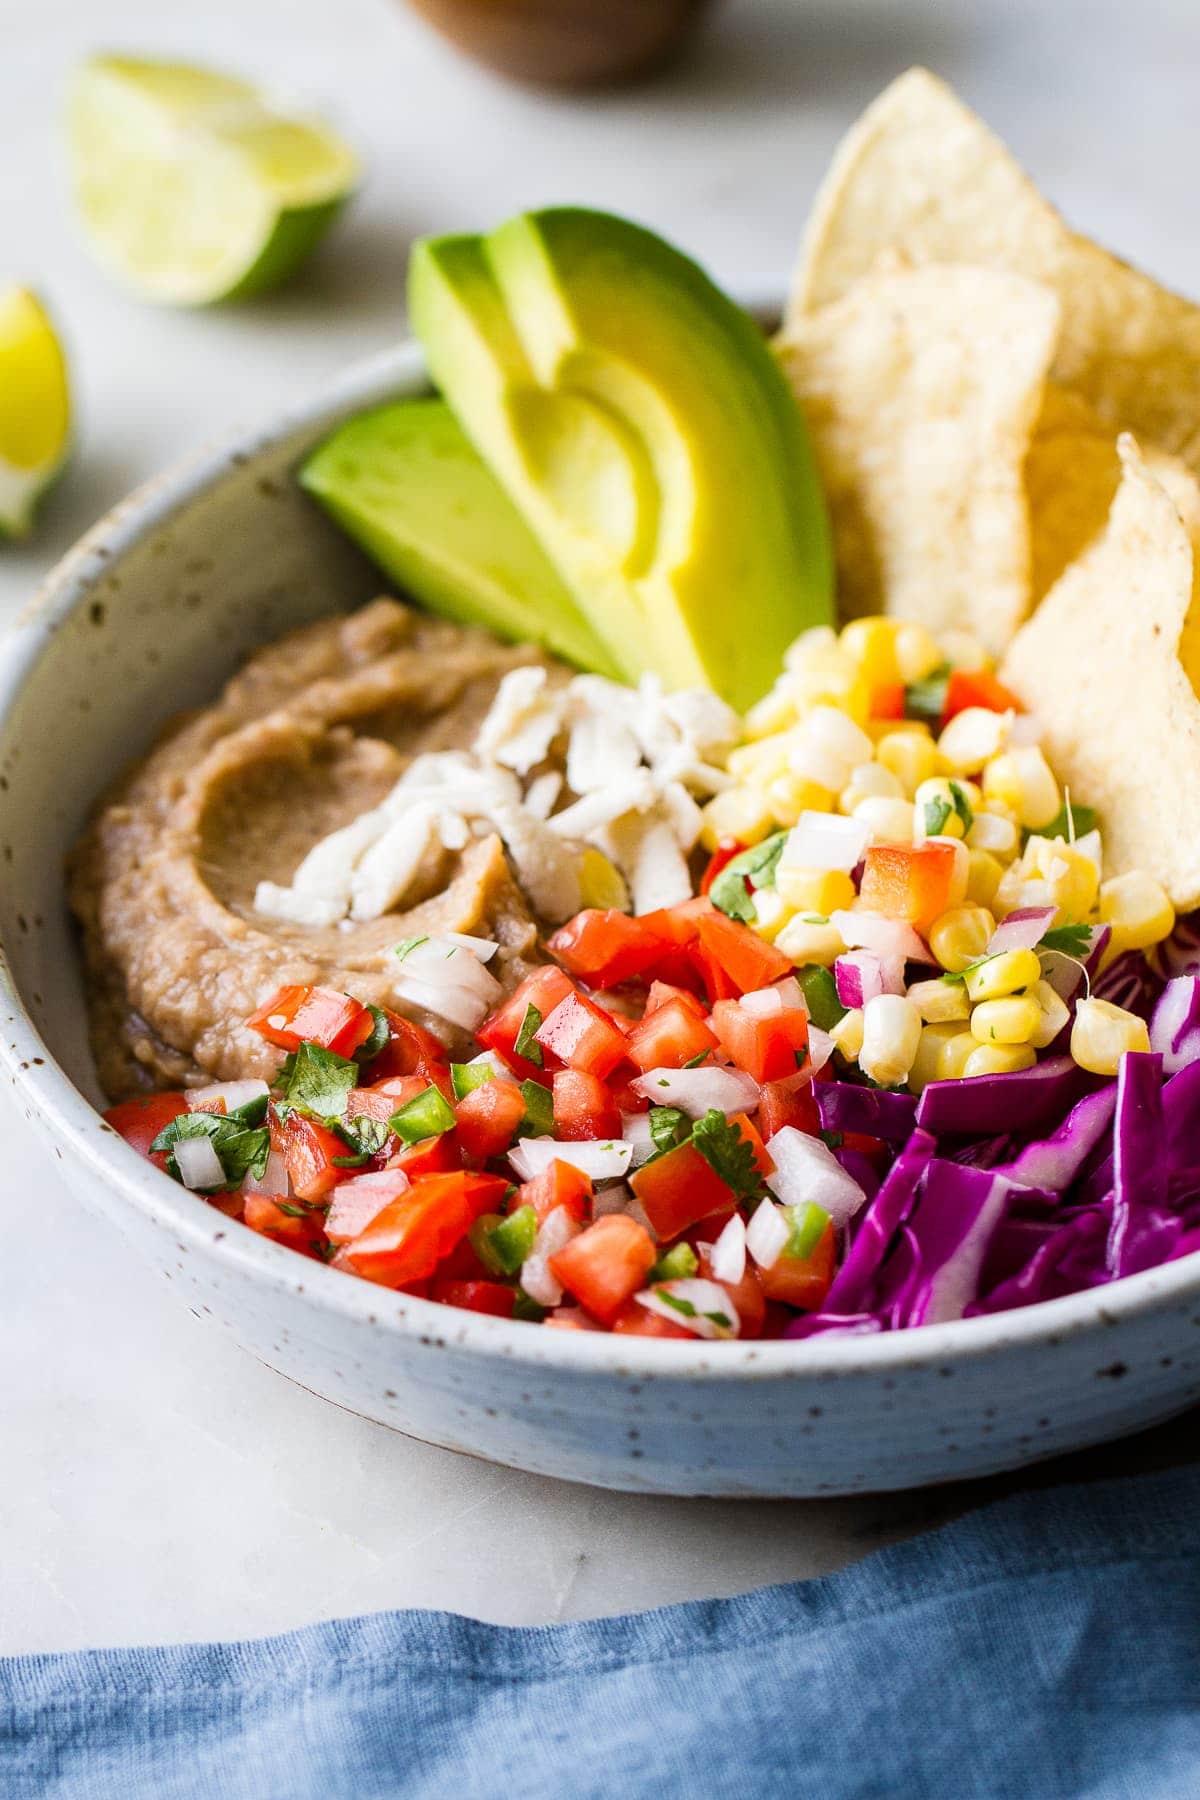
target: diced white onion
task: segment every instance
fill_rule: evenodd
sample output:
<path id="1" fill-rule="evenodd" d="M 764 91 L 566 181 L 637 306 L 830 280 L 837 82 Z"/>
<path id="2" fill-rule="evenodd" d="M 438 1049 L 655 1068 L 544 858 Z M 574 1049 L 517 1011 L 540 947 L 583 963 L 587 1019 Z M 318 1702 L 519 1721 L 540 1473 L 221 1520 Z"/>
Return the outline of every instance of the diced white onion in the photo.
<path id="1" fill-rule="evenodd" d="M 393 981 L 393 991 L 396 997 L 464 1030 L 474 1031 L 491 1009 L 488 1000 L 464 988 L 450 985 L 441 986 L 415 977 L 402 975 Z"/>
<path id="2" fill-rule="evenodd" d="M 532 1252 L 521 1267 L 520 1284 L 529 1297 L 542 1307 L 551 1308 L 557 1306 L 562 1300 L 563 1290 L 561 1285 L 549 1270 L 547 1257 Z"/>
<path id="3" fill-rule="evenodd" d="M 790 1236 L 790 1226 L 780 1207 L 765 1198 L 757 1208 L 746 1229 L 746 1248 L 750 1255 L 761 1268 L 770 1269 L 777 1261 Z"/>
<path id="4" fill-rule="evenodd" d="M 559 1205 L 549 1213 L 538 1229 L 532 1252 L 547 1257 L 554 1255 L 579 1234 L 581 1228 L 566 1207 Z"/>
<path id="5" fill-rule="evenodd" d="M 780 860 L 781 867 L 849 872 L 854 869 L 863 856 L 871 837 L 869 827 L 861 819 L 806 810 L 786 840 Z"/>
<path id="6" fill-rule="evenodd" d="M 724 1288 L 713 1281 L 700 1278 L 685 1278 L 666 1282 L 640 1292 L 635 1297 L 643 1307 L 683 1327 L 697 1336 L 707 1339 L 725 1339 L 739 1336 L 740 1322 L 737 1312 Z M 663 1295 L 672 1296 L 690 1310 L 685 1312 Z M 726 1327 L 711 1315 L 723 1315 L 729 1322 Z"/>
<path id="7" fill-rule="evenodd" d="M 252 1079 L 245 1079 L 213 1084 L 192 1090 L 187 1093 L 188 1111 L 211 1111 L 219 1103 L 223 1103 L 226 1113 L 231 1113 L 240 1107 L 267 1096 L 269 1091 L 266 1081 Z"/>
<path id="8" fill-rule="evenodd" d="M 622 1138 L 632 1146 L 631 1167 L 637 1168 L 647 1161 L 655 1154 L 655 1147 L 651 1134 L 649 1117 L 647 1113 L 622 1113 Z"/>
<path id="9" fill-rule="evenodd" d="M 289 1178 L 284 1160 L 279 1151 L 271 1150 L 262 1176 L 258 1177 L 250 1173 L 243 1180 L 243 1192 L 282 1198 L 287 1198 L 291 1191 Z"/>
<path id="10" fill-rule="evenodd" d="M 710 1258 L 710 1268 L 713 1279 L 719 1282 L 726 1282 L 736 1285 L 743 1279 L 746 1265 L 746 1226 L 740 1214 L 735 1213 L 729 1220 L 713 1246 Z"/>
<path id="11" fill-rule="evenodd" d="M 834 1038 L 830 1034 L 813 1024 L 810 1019 L 808 1034 L 809 1062 L 803 1075 L 818 1073 L 829 1061 L 836 1047 Z"/>
<path id="12" fill-rule="evenodd" d="M 866 1201 L 865 1191 L 845 1170 L 821 1140 L 792 1126 L 785 1126 L 775 1133 L 765 1147 L 776 1168 L 764 1178 L 768 1187 L 786 1207 L 811 1201 L 829 1213 L 837 1229 L 841 1229 Z"/>
<path id="13" fill-rule="evenodd" d="M 494 1078 L 517 1085 L 517 1077 L 496 1052 L 486 1049 L 468 1062 L 465 1066 L 469 1068 L 485 1067 L 491 1070 Z"/>
<path id="14" fill-rule="evenodd" d="M 768 987 L 743 994 L 737 1004 L 750 1016 L 757 1018 L 766 1018 L 781 1013 L 784 1009 L 784 998 L 776 987 Z M 793 981 L 792 986 L 799 992 L 797 984 Z"/>
<path id="15" fill-rule="evenodd" d="M 623 1178 L 630 1165 L 633 1146 L 619 1139 L 558 1141 L 548 1137 L 519 1139 L 517 1144 L 509 1153 L 509 1163 L 522 1180 L 530 1180 L 543 1172 L 556 1160 L 569 1164 L 597 1181 Z"/>
<path id="16" fill-rule="evenodd" d="M 982 810 L 975 813 L 966 836 L 966 842 L 970 848 L 1006 855 L 1014 854 L 1018 840 L 1018 830 L 1014 821 L 1003 815 Z"/>
<path id="17" fill-rule="evenodd" d="M 498 1002 L 503 991 L 499 982 L 484 966 L 484 961 L 474 948 L 475 943 L 485 944 L 488 957 L 499 947 L 487 940 L 472 939 L 456 934 L 437 934 L 420 939 L 399 958 L 406 976 L 414 975 L 432 985 L 464 988 L 485 1000 L 490 1008 Z"/>
<path id="18" fill-rule="evenodd" d="M 562 1287 L 549 1268 L 549 1260 L 579 1233 L 580 1228 L 566 1208 L 561 1206 L 555 1208 L 540 1225 L 532 1251 L 521 1267 L 520 1283 L 526 1293 L 539 1304 L 547 1307 L 556 1306 L 562 1299 Z"/>
<path id="19" fill-rule="evenodd" d="M 181 1180 L 184 1186 L 192 1190 L 210 1189 L 222 1186 L 226 1180 L 225 1172 L 211 1139 L 206 1137 L 181 1138 L 172 1147 Z"/>
<path id="20" fill-rule="evenodd" d="M 829 921 L 848 948 L 864 948 L 872 950 L 884 958 L 898 958 L 902 961 L 916 960 L 928 963 L 933 961 L 926 946 L 911 926 L 872 910 L 834 910 Z"/>
<path id="21" fill-rule="evenodd" d="M 760 1091 L 757 1083 L 741 1071 L 708 1066 L 691 1069 L 655 1068 L 635 1079 L 632 1085 L 637 1092 L 650 1100 L 652 1105 L 678 1107 L 691 1118 L 698 1119 L 714 1108 L 727 1114 L 754 1110 L 759 1105 Z"/>

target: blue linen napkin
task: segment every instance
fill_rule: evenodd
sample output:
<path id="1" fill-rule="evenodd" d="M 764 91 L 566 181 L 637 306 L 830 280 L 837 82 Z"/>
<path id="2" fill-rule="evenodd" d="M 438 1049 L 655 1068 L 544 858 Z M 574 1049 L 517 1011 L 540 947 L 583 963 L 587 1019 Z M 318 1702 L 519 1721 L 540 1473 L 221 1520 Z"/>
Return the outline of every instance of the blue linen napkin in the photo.
<path id="1" fill-rule="evenodd" d="M 400 1795 L 417 1800 L 559 1800 L 726 1799 L 909 1800 L 1186 1800 L 1200 1796 L 1200 1466 L 1129 1479 L 1021 1493 L 823 1579 L 625 1617 L 545 1628 L 508 1630 L 437 1612 L 403 1612 L 341 1620 L 261 1641 L 24 1657 L 0 1661 L 0 1795 L 14 1800 L 369 1800 Z"/>

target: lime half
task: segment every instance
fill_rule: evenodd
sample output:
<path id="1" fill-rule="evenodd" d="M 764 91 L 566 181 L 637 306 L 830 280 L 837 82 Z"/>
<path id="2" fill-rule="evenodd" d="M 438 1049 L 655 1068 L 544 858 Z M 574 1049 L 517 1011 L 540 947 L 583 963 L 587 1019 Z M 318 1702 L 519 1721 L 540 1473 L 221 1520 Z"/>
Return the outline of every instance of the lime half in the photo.
<path id="1" fill-rule="evenodd" d="M 101 55 L 86 62 L 75 74 L 68 109 L 72 178 L 79 210 L 97 254 L 107 269 L 147 299 L 167 304 L 201 305 L 263 291 L 285 280 L 308 255 L 358 181 L 359 165 L 353 151 L 335 134 L 319 124 L 276 113 L 255 87 L 233 78 L 191 66 Z"/>
<path id="2" fill-rule="evenodd" d="M 0 290 L 0 536 L 25 536 L 31 527 L 35 502 L 60 469 L 68 449 L 70 408 L 66 362 L 52 324 L 38 299 L 26 289 L 16 287 Z"/>

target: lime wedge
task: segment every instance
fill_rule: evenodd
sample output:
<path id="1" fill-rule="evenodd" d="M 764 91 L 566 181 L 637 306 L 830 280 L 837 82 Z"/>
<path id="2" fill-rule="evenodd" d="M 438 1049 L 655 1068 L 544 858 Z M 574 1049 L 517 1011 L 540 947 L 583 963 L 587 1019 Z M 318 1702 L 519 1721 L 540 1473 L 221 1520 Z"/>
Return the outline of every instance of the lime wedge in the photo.
<path id="1" fill-rule="evenodd" d="M 70 406 L 66 361 L 52 324 L 38 299 L 26 289 L 15 287 L 0 291 L 0 536 L 25 536 L 31 527 L 35 502 L 61 467 L 68 449 Z"/>
<path id="2" fill-rule="evenodd" d="M 166 304 L 201 305 L 257 293 L 282 283 L 306 258 L 356 184 L 360 167 L 352 150 L 327 127 L 273 111 L 259 91 L 241 80 L 183 65 L 104 55 L 89 59 L 75 74 L 68 107 L 71 172 L 78 208 L 98 257 L 112 273 L 147 299 Z"/>

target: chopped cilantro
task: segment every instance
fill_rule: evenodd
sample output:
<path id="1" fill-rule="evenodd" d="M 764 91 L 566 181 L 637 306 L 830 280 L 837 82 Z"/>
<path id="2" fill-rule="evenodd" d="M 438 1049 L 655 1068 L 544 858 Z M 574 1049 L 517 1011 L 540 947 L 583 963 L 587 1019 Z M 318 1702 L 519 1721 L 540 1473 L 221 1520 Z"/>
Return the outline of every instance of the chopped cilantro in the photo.
<path id="1" fill-rule="evenodd" d="M 453 1109 L 437 1087 L 431 1085 L 402 1106 L 392 1115 L 389 1124 L 390 1129 L 407 1144 L 411 1145 L 442 1133 L 452 1128 L 456 1122 Z"/>
<path id="2" fill-rule="evenodd" d="M 788 835 L 787 831 L 780 831 L 733 857 L 712 883 L 709 896 L 715 906 L 729 916 L 746 923 L 753 923 L 758 916 L 748 890 L 772 887 L 775 883 L 777 867 Z"/>
<path id="3" fill-rule="evenodd" d="M 955 810 L 953 803 L 944 797 L 938 797 L 924 802 L 923 811 L 923 824 L 925 837 L 935 837 L 941 835 L 948 820 Z"/>
<path id="4" fill-rule="evenodd" d="M 394 954 L 401 962 L 415 949 L 428 941 L 428 934 L 404 939 L 394 947 Z"/>
<path id="5" fill-rule="evenodd" d="M 528 1004 L 514 1046 L 515 1053 L 521 1055 L 538 1067 L 542 1067 L 544 1062 L 542 1049 L 535 1039 L 535 1035 L 543 1023 L 543 1015 L 536 1006 Z"/>
<path id="6" fill-rule="evenodd" d="M 842 1147 L 844 1141 L 843 1132 L 836 1130 L 828 1130 L 821 1127 L 817 1133 L 828 1149 L 835 1151 Z"/>
<path id="7" fill-rule="evenodd" d="M 172 1148 L 180 1140 L 207 1137 L 211 1140 L 225 1178 L 220 1185 L 220 1190 L 237 1189 L 249 1173 L 259 1179 L 264 1174 L 270 1150 L 270 1133 L 266 1127 L 248 1127 L 241 1118 L 200 1111 L 181 1113 L 157 1134 L 150 1147 L 155 1152 L 168 1152 L 167 1171 L 177 1180 L 182 1179 Z"/>
<path id="8" fill-rule="evenodd" d="M 797 972 L 796 978 L 812 1021 L 820 1030 L 829 1031 L 841 1020 L 846 1010 L 838 998 L 835 978 L 830 970 L 818 964 L 807 964 Z"/>
<path id="9" fill-rule="evenodd" d="M 699 1266 L 698 1259 L 691 1245 L 681 1241 L 663 1254 L 652 1268 L 648 1279 L 651 1284 L 676 1279 L 689 1278 L 695 1275 Z"/>
<path id="10" fill-rule="evenodd" d="M 340 1120 L 336 1129 L 348 1146 L 350 1154 L 332 1158 L 334 1166 L 345 1168 L 363 1167 L 374 1156 L 385 1148 L 391 1135 L 387 1124 L 366 1115 L 357 1115 L 352 1119 Z"/>
<path id="11" fill-rule="evenodd" d="M 355 1058 L 360 1064 L 372 1061 L 387 1047 L 391 1036 L 390 1022 L 384 1010 L 370 1003 L 366 1004 L 372 1016 L 373 1026 L 371 1034 L 355 1052 Z"/>
<path id="12" fill-rule="evenodd" d="M 488 1063 L 468 1064 L 450 1063 L 452 1091 L 456 1100 L 460 1100 L 489 1080 L 497 1078 L 494 1070 Z"/>
<path id="13" fill-rule="evenodd" d="M 974 813 L 964 789 L 958 781 L 950 780 L 949 786 L 953 801 L 953 809 L 962 823 L 964 837 L 971 827 L 974 819 Z"/>
<path id="14" fill-rule="evenodd" d="M 553 1102 L 551 1092 L 539 1082 L 531 1079 L 521 1083 L 520 1090 L 525 1101 L 526 1111 L 518 1129 L 518 1136 L 552 1136 L 554 1131 Z"/>
<path id="15" fill-rule="evenodd" d="M 732 1328 L 732 1321 L 728 1315 L 721 1311 L 712 1311 L 700 1315 L 720 1328 L 728 1330 Z"/>
<path id="16" fill-rule="evenodd" d="M 664 1287 L 657 1287 L 655 1291 L 660 1299 L 674 1310 L 686 1317 L 694 1319 L 697 1315 L 697 1310 L 693 1303 L 685 1298 L 669 1292 Z"/>
<path id="17" fill-rule="evenodd" d="M 717 1175 L 741 1200 L 757 1196 L 762 1190 L 762 1182 L 755 1161 L 754 1148 L 735 1125 L 719 1110 L 711 1109 L 693 1125 L 691 1141 Z"/>
<path id="18" fill-rule="evenodd" d="M 238 1121 L 248 1127 L 257 1127 L 265 1122 L 270 1095 L 264 1094 L 256 1096 L 227 1112 L 227 1117 Z"/>
<path id="19" fill-rule="evenodd" d="M 358 1083 L 359 1069 L 357 1063 L 306 1041 L 288 1057 L 277 1079 L 285 1106 L 321 1120 L 339 1119 L 345 1112 L 349 1092 Z"/>
<path id="20" fill-rule="evenodd" d="M 1091 929 L 1086 923 L 1070 923 L 1049 929 L 1040 940 L 1038 949 L 1054 950 L 1079 960 L 1085 959 L 1090 950 L 1092 939 Z"/>
<path id="21" fill-rule="evenodd" d="M 279 1211 L 291 1218 L 301 1219 L 309 1217 L 316 1212 L 324 1212 L 328 1210 L 328 1203 L 310 1202 L 302 1202 L 294 1203 L 276 1197 L 275 1204 Z"/>
<path id="22" fill-rule="evenodd" d="M 657 1153 L 662 1154 L 678 1145 L 687 1138 L 690 1132 L 690 1122 L 687 1115 L 678 1107 L 650 1107 L 648 1116 L 651 1138 Z"/>
<path id="23" fill-rule="evenodd" d="M 931 723 L 940 722 L 945 705 L 947 686 L 950 673 L 949 665 L 943 665 L 920 681 L 908 684 L 905 688 L 905 715 L 910 718 L 919 719 Z"/>

